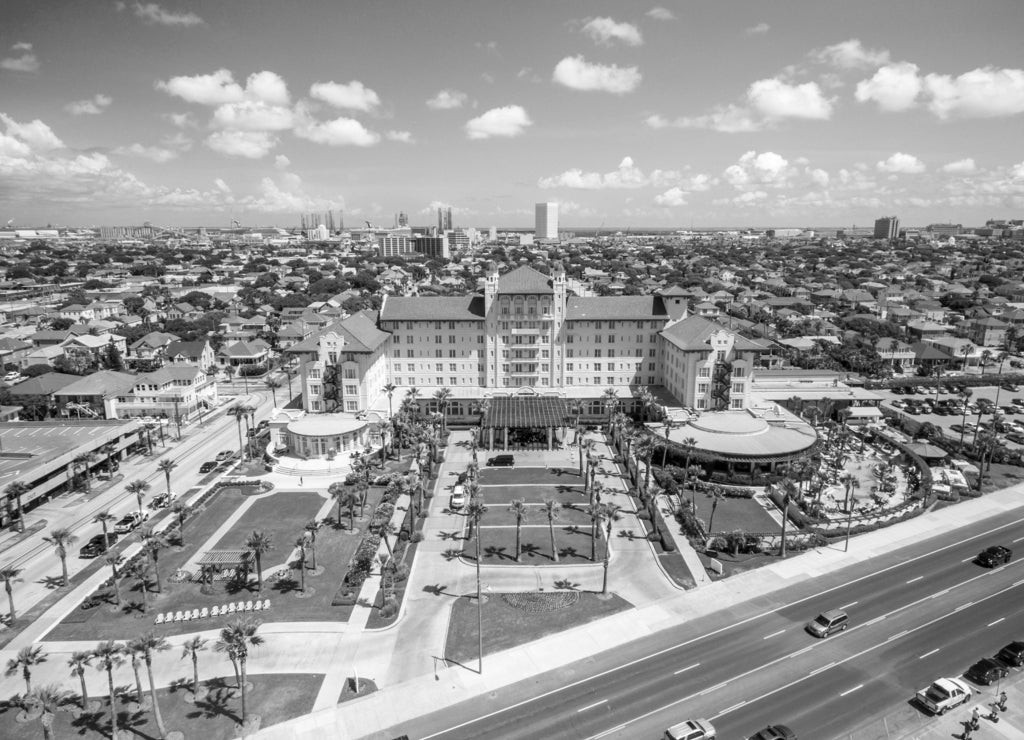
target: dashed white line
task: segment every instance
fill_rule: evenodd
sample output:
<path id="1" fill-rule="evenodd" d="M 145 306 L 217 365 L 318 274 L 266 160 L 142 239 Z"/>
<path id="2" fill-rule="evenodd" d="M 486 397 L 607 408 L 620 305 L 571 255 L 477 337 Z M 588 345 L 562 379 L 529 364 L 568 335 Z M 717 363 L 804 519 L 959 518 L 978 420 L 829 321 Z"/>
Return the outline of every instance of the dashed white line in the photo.
<path id="1" fill-rule="evenodd" d="M 845 610 L 850 608 L 859 603 L 859 601 L 854 601 L 840 607 L 839 606 L 840 610 Z"/>
<path id="2" fill-rule="evenodd" d="M 765 636 L 761 639 L 766 640 L 782 634 L 787 630 L 783 629 Z"/>
<path id="3" fill-rule="evenodd" d="M 830 663 L 820 667 L 810 672 L 807 676 L 812 676 L 824 671 L 828 670 L 836 665 L 834 661 Z"/>
<path id="4" fill-rule="evenodd" d="M 599 706 L 603 704 L 607 703 L 607 699 L 602 700 L 592 704 L 584 707 L 577 710 L 577 714 Z"/>
<path id="5" fill-rule="evenodd" d="M 923 576 L 918 576 L 914 578 L 910 579 L 906 581 L 906 584 L 910 584 L 918 581 L 923 580 L 924 576 L 922 575 Z"/>
<path id="6" fill-rule="evenodd" d="M 884 615 L 877 617 L 867 622 L 866 622 L 864 626 L 869 626 L 877 623 L 885 619 Z"/>
<path id="7" fill-rule="evenodd" d="M 672 675 L 678 675 L 682 673 L 693 669 L 700 666 L 700 663 L 696 663 L 676 671 Z"/>
<path id="8" fill-rule="evenodd" d="M 930 598 L 937 598 L 945 595 L 949 593 L 950 589 L 949 590 L 948 588 L 941 591 L 932 594 Z"/>
<path id="9" fill-rule="evenodd" d="M 906 630 L 900 632 L 889 637 L 885 642 L 890 642 L 906 635 L 909 632 Z"/>
<path id="10" fill-rule="evenodd" d="M 1024 540 L 1024 537 L 1020 537 L 1013 540 L 1011 541 L 1014 543 L 1020 542 L 1020 541 Z"/>
<path id="11" fill-rule="evenodd" d="M 700 692 L 697 694 L 700 696 L 706 695 L 711 693 L 714 691 L 727 685 L 728 682 L 722 682 Z"/>
<path id="12" fill-rule="evenodd" d="M 954 609 L 952 613 L 956 613 L 962 610 L 966 609 L 970 607 L 975 603 L 973 602 L 968 602 L 962 605 L 961 605 Z"/>
<path id="13" fill-rule="evenodd" d="M 975 560 L 977 556 L 971 556 L 969 557 L 961 560 L 961 562 L 969 562 Z"/>
<path id="14" fill-rule="evenodd" d="M 809 645 L 789 655 L 788 657 L 795 657 L 807 652 L 811 650 L 813 646 Z"/>
<path id="15" fill-rule="evenodd" d="M 996 625 L 1004 621 L 1006 617 L 1002 617 L 986 625 L 987 627 L 991 627 Z"/>
<path id="16" fill-rule="evenodd" d="M 748 703 L 746 699 L 726 709 L 719 713 L 719 715 L 722 715 L 730 713 L 742 707 Z"/>
<path id="17" fill-rule="evenodd" d="M 923 659 L 932 655 L 938 652 L 939 652 L 939 648 L 936 648 L 926 653 L 919 656 L 919 659 Z"/>
<path id="18" fill-rule="evenodd" d="M 859 684 L 856 686 L 851 688 L 846 691 L 839 694 L 840 697 L 844 697 L 858 690 L 863 687 L 863 684 Z"/>

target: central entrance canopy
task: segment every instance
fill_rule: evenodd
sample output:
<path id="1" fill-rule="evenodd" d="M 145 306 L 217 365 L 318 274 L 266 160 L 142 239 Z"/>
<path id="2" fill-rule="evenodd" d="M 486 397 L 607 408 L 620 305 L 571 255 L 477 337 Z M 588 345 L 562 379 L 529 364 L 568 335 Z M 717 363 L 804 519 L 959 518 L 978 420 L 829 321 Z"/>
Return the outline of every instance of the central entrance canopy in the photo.
<path id="1" fill-rule="evenodd" d="M 517 395 L 515 396 L 498 396 L 488 399 L 488 409 L 481 423 L 482 427 L 489 430 L 489 449 L 494 449 L 494 429 L 500 429 L 503 435 L 503 449 L 509 449 L 509 431 L 512 430 L 512 443 L 522 442 L 530 450 L 537 442 L 533 436 L 547 437 L 546 444 L 548 450 L 552 450 L 554 431 L 565 426 L 568 412 L 564 399 L 551 396 Z"/>

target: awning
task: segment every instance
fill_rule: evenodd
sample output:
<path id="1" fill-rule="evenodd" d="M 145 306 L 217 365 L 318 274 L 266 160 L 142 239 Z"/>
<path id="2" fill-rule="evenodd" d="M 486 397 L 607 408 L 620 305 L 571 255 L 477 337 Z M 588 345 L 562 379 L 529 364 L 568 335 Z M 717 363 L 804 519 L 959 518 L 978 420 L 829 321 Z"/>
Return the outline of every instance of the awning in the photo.
<path id="1" fill-rule="evenodd" d="M 564 399 L 543 396 L 541 397 L 494 397 L 488 400 L 489 409 L 482 423 L 483 428 L 540 428 L 565 426 L 568 413 Z"/>

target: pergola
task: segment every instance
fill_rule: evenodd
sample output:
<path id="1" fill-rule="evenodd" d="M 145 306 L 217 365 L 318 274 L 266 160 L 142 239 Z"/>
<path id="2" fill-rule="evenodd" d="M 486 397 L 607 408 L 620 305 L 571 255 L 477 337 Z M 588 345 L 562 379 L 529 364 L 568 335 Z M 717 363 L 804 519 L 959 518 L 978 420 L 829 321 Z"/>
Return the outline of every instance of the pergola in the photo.
<path id="1" fill-rule="evenodd" d="M 243 566 L 248 567 L 252 557 L 252 551 L 245 549 L 233 549 L 231 550 L 212 550 L 205 552 L 198 562 L 200 573 L 205 566 L 215 566 L 220 573 L 226 570 L 235 571 Z"/>
<path id="2" fill-rule="evenodd" d="M 547 429 L 548 451 L 553 447 L 554 429 L 564 427 L 568 412 L 564 399 L 551 396 L 497 396 L 488 399 L 489 407 L 481 423 L 482 428 L 487 429 L 489 442 L 488 449 L 493 450 L 495 428 L 503 431 L 503 449 L 508 450 L 508 429 Z"/>

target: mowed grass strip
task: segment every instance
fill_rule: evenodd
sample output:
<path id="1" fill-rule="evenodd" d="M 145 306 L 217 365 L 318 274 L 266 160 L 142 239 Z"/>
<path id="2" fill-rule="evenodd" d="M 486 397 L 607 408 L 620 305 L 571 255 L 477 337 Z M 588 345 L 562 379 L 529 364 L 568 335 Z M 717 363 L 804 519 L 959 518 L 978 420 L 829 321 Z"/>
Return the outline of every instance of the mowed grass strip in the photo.
<path id="1" fill-rule="evenodd" d="M 599 599 L 596 594 L 581 591 L 579 601 L 570 606 L 552 611 L 528 612 L 511 606 L 498 594 L 489 594 L 486 603 L 482 604 L 483 646 L 485 655 L 520 646 L 541 638 L 632 608 L 629 602 L 614 594 L 606 600 Z M 445 646 L 445 659 L 473 667 L 478 654 L 477 604 L 475 596 L 462 596 L 453 605 Z"/>
<path id="2" fill-rule="evenodd" d="M 585 513 L 586 503 L 585 499 L 581 504 L 577 503 L 573 506 L 563 506 L 554 522 L 555 527 L 571 525 L 590 526 L 591 518 Z M 516 524 L 515 514 L 505 506 L 493 505 L 488 504 L 488 510 L 482 519 L 482 524 L 485 528 L 491 526 L 507 526 Z M 538 525 L 542 524 L 546 527 L 548 523 L 546 511 L 541 503 L 533 503 L 527 502 L 527 514 L 522 525 Z"/>
<path id="3" fill-rule="evenodd" d="M 731 532 L 737 530 L 748 532 L 780 532 L 780 526 L 767 512 L 761 502 L 752 498 L 735 498 L 725 497 L 719 500 L 712 523 L 715 532 Z M 713 499 L 710 495 L 697 491 L 695 497 L 697 515 L 706 527 L 711 514 Z"/>
<path id="4" fill-rule="evenodd" d="M 516 526 L 484 527 L 481 536 L 481 564 L 496 565 L 539 565 L 552 566 L 591 563 L 591 535 L 589 526 L 555 526 L 555 540 L 560 562 L 555 562 L 552 556 L 549 530 L 546 525 L 524 526 L 521 531 L 521 559 L 518 564 L 515 559 Z M 463 541 L 463 556 L 471 560 L 475 559 L 476 547 L 475 539 L 478 533 L 474 531 L 474 539 Z M 596 552 L 598 563 L 603 556 L 604 540 L 598 540 Z"/>
<path id="5" fill-rule="evenodd" d="M 503 505 L 515 499 L 521 499 L 529 503 L 541 503 L 545 500 L 552 499 L 564 504 L 582 501 L 586 503 L 588 498 L 581 486 L 556 485 L 546 486 L 539 486 L 534 484 L 521 486 L 499 485 L 491 485 L 481 486 L 480 493 L 488 504 Z"/>
<path id="6" fill-rule="evenodd" d="M 574 466 L 567 468 L 546 468 L 542 467 L 530 468 L 485 468 L 481 466 L 479 477 L 480 485 L 523 484 L 557 484 L 578 485 L 582 483 L 578 468 Z"/>

